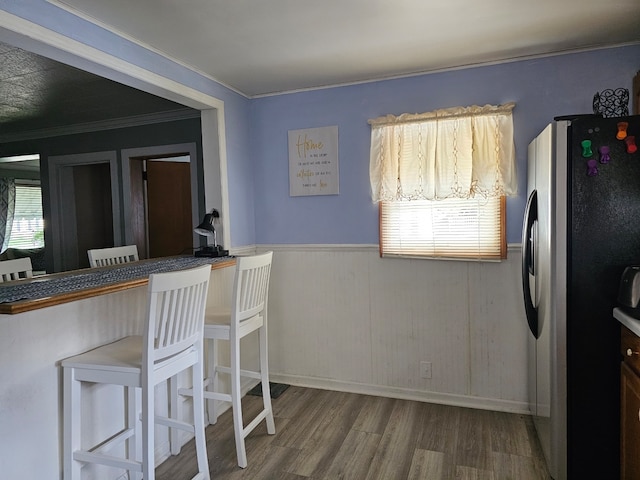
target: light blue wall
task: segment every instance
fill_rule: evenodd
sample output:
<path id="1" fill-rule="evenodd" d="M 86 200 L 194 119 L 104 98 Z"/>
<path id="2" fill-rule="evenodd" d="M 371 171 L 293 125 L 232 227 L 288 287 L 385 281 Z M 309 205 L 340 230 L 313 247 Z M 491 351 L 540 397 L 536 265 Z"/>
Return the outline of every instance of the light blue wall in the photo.
<path id="1" fill-rule="evenodd" d="M 378 242 L 378 209 L 371 201 L 368 179 L 370 130 L 366 120 L 387 114 L 418 113 L 446 107 L 516 102 L 514 122 L 520 196 L 507 199 L 507 240 L 511 243 L 520 243 L 526 188 L 526 154 L 528 143 L 554 116 L 581 113 L 591 113 L 593 94 L 604 89 L 623 87 L 631 92 L 632 78 L 640 67 L 640 44 L 628 47 L 602 50 L 446 72 L 386 81 L 254 99 L 251 106 L 252 136 L 256 181 L 256 228 L 258 244 L 334 244 L 374 244 Z M 339 132 L 340 195 L 334 196 L 289 197 L 287 131 L 291 130 L 337 124 Z"/>

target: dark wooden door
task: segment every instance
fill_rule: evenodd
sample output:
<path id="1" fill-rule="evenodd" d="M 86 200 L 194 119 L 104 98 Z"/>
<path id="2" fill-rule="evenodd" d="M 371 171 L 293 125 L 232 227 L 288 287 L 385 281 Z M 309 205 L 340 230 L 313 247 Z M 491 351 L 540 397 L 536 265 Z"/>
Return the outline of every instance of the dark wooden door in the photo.
<path id="1" fill-rule="evenodd" d="M 192 253 L 193 247 L 193 236 L 190 171 L 190 163 L 160 160 L 147 160 L 147 193 L 149 253 L 150 258 Z"/>
<path id="2" fill-rule="evenodd" d="M 78 256 L 77 265 L 67 265 L 68 268 L 85 268 L 90 267 L 86 251 L 90 249 L 110 247 L 114 246 L 113 219 L 110 173 L 110 163 L 97 163 L 95 164 L 80 165 L 72 167 L 73 172 L 75 199 L 75 213 L 77 228 L 77 246 Z"/>

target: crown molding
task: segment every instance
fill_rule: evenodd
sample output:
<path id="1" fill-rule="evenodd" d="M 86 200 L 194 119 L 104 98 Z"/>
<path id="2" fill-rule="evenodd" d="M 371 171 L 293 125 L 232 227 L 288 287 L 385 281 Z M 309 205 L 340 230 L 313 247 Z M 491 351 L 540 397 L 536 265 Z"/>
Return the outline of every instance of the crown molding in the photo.
<path id="1" fill-rule="evenodd" d="M 171 111 L 105 120 L 84 123 L 22 132 L 18 133 L 0 134 L 0 142 L 4 143 L 77 134 L 132 127 L 196 118 L 200 118 L 201 112 L 190 109 L 180 109 Z"/>

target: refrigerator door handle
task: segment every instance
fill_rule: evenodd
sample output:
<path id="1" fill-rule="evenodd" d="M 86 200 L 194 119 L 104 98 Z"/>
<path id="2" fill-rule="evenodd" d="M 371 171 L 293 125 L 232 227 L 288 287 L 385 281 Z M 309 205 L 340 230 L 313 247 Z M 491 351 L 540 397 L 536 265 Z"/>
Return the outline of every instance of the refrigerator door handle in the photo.
<path id="1" fill-rule="evenodd" d="M 523 226 L 522 251 L 522 275 L 524 302 L 526 315 L 529 328 L 535 338 L 539 338 L 538 323 L 538 311 L 533 302 L 530 285 L 530 276 L 536 276 L 535 261 L 534 226 L 538 219 L 538 211 L 537 190 L 533 190 L 529 197 L 526 207 Z"/>

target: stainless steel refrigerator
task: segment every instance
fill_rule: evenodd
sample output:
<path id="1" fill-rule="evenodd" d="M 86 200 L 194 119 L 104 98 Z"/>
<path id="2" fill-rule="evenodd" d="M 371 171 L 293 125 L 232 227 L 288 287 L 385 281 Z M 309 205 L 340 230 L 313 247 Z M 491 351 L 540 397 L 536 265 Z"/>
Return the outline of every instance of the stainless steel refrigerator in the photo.
<path id="1" fill-rule="evenodd" d="M 529 404 L 551 475 L 555 480 L 574 479 L 619 479 L 620 326 L 613 316 L 621 275 L 627 265 L 640 264 L 640 154 L 635 147 L 640 135 L 640 116 L 603 118 L 594 114 L 555 118 L 530 144 L 528 151 L 528 199 L 523 227 L 522 260 L 523 293 L 529 328 Z"/>

